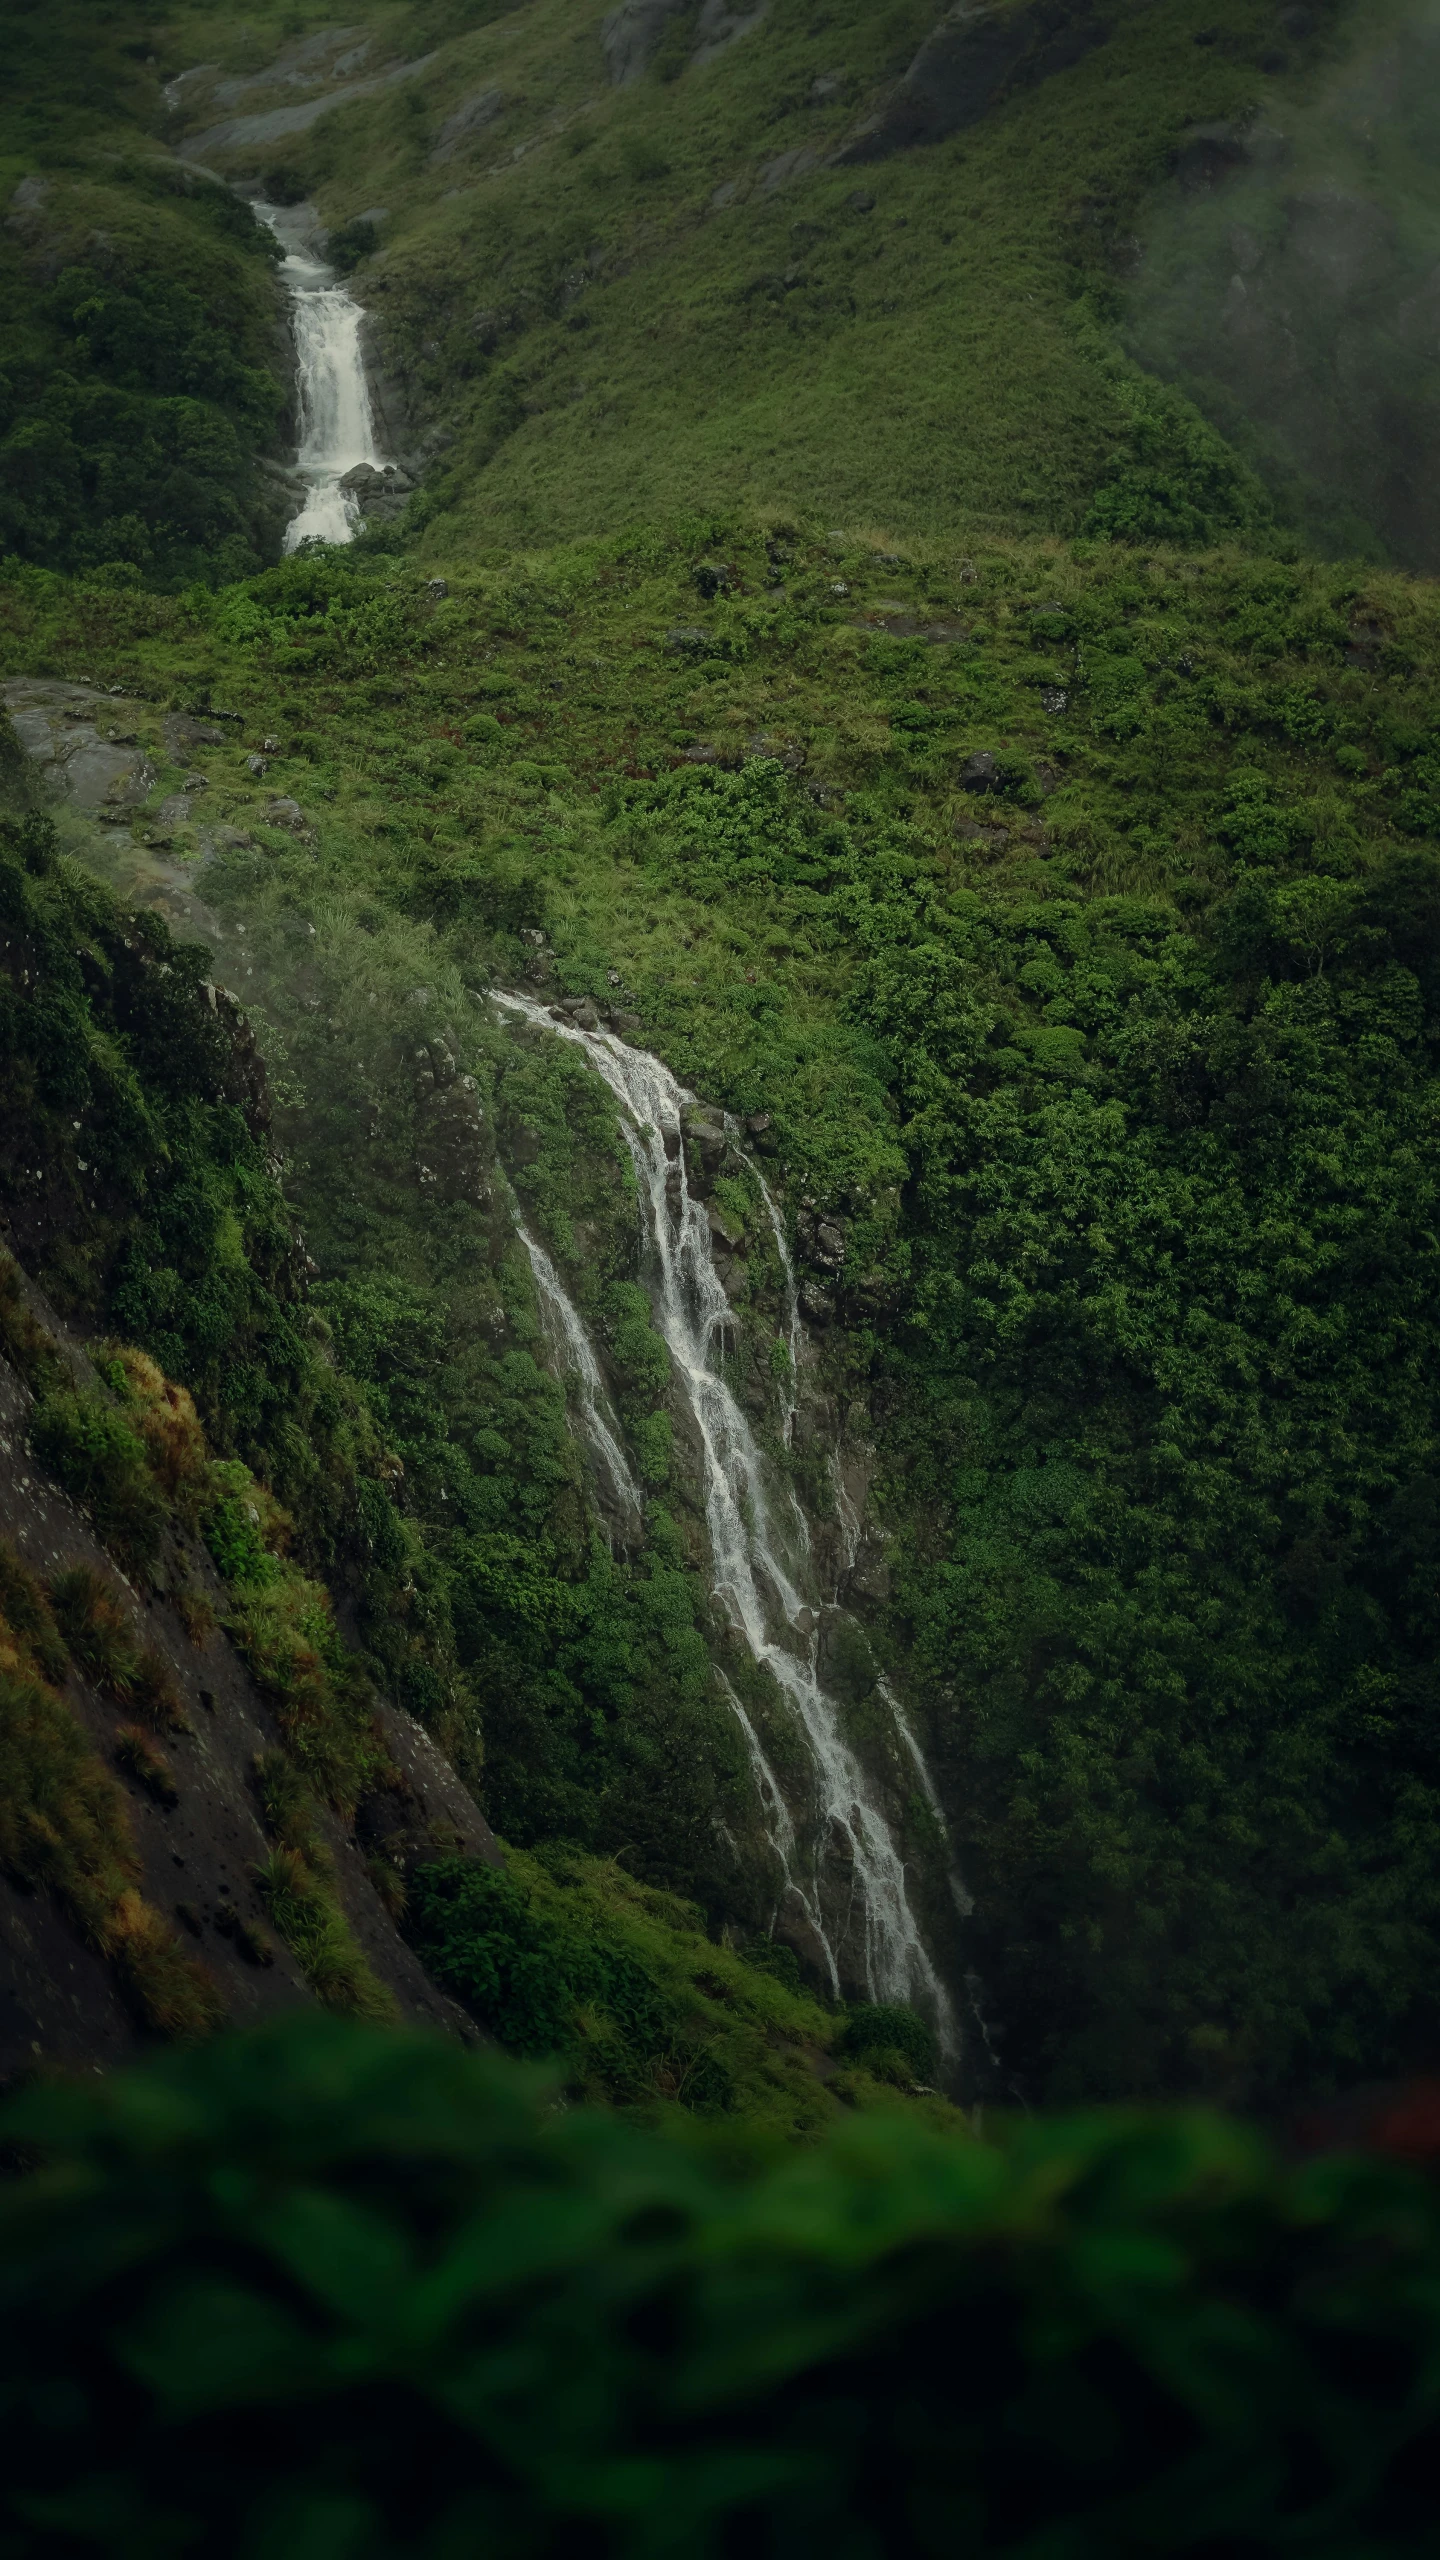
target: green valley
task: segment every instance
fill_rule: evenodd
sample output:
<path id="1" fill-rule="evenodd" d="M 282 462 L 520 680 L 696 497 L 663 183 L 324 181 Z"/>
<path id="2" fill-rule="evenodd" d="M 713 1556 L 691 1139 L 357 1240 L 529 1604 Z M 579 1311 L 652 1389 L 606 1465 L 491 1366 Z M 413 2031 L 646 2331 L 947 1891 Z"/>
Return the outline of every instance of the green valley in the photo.
<path id="1" fill-rule="evenodd" d="M 1422 2066 L 1433 2055 L 1437 1792 L 1434 1661 L 1437 619 L 1421 460 L 1432 383 L 1421 318 L 1430 224 L 1420 13 L 1198 0 L 972 7 L 452 5 L 163 13 L 22 9 L 7 107 L 0 685 L 12 716 L 3 1212 L 13 1257 L 96 1372 L 31 1390 L 93 1403 L 31 1444 L 101 1537 L 139 1357 L 193 1401 L 205 1449 L 166 1514 L 227 1583 L 225 1627 L 278 1716 L 266 1906 L 311 1984 L 360 1980 L 332 1929 L 397 1930 L 439 1987 L 521 2051 L 558 2050 L 587 2094 L 809 2129 L 836 2107 L 1202 2096 L 1267 2110 Z M 286 211 L 362 310 L 375 450 L 351 475 L 349 542 L 280 552 L 310 426 L 260 203 Z M 418 1725 L 500 1837 L 509 1877 L 400 1815 L 369 1702 Z M 241 1101 L 180 983 L 242 1007 L 265 1099 Z M 375 1914 L 343 1916 L 330 1822 L 365 1858 Z M 1389 478 L 1353 463 L 1383 403 L 1398 420 Z"/>

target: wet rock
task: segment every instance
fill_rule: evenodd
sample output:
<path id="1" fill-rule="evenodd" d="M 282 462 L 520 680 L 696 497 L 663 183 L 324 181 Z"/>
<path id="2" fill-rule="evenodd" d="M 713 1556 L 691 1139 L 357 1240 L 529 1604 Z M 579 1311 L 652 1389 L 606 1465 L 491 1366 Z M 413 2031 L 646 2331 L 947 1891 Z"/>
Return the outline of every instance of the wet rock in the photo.
<path id="1" fill-rule="evenodd" d="M 961 789 L 978 793 L 988 792 L 997 788 L 1000 780 L 998 760 L 992 751 L 980 751 L 970 755 L 960 769 L 957 779 Z"/>
<path id="2" fill-rule="evenodd" d="M 633 1044 L 640 1044 L 643 1026 L 639 1014 L 627 1009 L 617 1008 L 610 1012 L 610 1026 L 620 1037 Z"/>
<path id="3" fill-rule="evenodd" d="M 861 1545 L 847 1582 L 846 1596 L 851 1602 L 883 1607 L 890 1599 L 892 1590 L 892 1569 L 884 1549 L 874 1540 L 866 1538 Z"/>
<path id="4" fill-rule="evenodd" d="M 395 464 L 376 465 L 362 462 L 342 476 L 339 486 L 345 493 L 355 499 L 363 514 L 384 513 L 388 502 L 394 501 L 392 512 L 398 512 L 401 504 L 417 485 L 411 476 Z"/>
<path id="5" fill-rule="evenodd" d="M 560 1011 L 575 1027 L 588 1032 L 595 1032 L 601 1027 L 599 1012 L 594 1002 L 588 997 L 563 999 Z"/>
<path id="6" fill-rule="evenodd" d="M 825 1328 L 835 1319 L 835 1302 L 832 1295 L 811 1279 L 801 1283 L 798 1293 L 798 1303 L 800 1312 L 808 1324 L 817 1328 Z"/>
<path id="7" fill-rule="evenodd" d="M 682 1115 L 682 1127 L 687 1145 L 688 1165 L 693 1186 L 703 1195 L 720 1173 L 729 1149 L 729 1140 L 722 1116 L 702 1104 L 687 1106 Z"/>

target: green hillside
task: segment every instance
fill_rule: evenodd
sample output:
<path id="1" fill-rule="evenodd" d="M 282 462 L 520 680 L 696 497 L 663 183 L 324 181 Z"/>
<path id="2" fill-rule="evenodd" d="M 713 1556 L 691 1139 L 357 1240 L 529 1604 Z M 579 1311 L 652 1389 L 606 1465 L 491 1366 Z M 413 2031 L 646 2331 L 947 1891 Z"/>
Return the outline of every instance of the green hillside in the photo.
<path id="1" fill-rule="evenodd" d="M 733 1314 L 726 1373 L 850 1611 L 825 1660 L 851 1747 L 901 1843 L 912 1901 L 967 2025 L 964 2095 L 1210 2095 L 1262 2105 L 1423 2064 L 1436 2039 L 1435 1166 L 1440 622 L 1407 499 L 1432 390 L 1418 319 L 1347 345 L 1335 433 L 1306 441 L 1307 398 L 1197 324 L 1231 254 L 1283 299 L 1348 78 L 1381 101 L 1342 175 L 1385 215 L 1373 257 L 1405 309 L 1429 236 L 1421 108 L 1384 111 L 1386 66 L 1428 59 L 1416 15 L 1178 0 L 960 10 L 777 0 L 767 9 L 434 5 L 354 17 L 355 71 L 319 11 L 29 12 L 3 139 L 23 201 L 4 236 L 14 403 L 1 447 L 3 676 L 82 679 L 119 699 L 149 778 L 122 827 L 60 817 L 69 860 L 199 923 L 261 1036 L 341 1439 L 255 1420 L 280 1359 L 253 1308 L 239 1365 L 184 1310 L 236 1247 L 223 1223 L 175 1243 L 140 1189 L 80 1259 L 41 1223 L 25 1248 L 62 1308 L 147 1350 L 203 1400 L 208 1428 L 296 1513 L 298 1564 L 329 1581 L 369 1676 L 433 1730 L 518 1858 L 505 1944 L 608 2012 L 573 1948 L 598 1929 L 699 2015 L 742 2112 L 805 2126 L 810 2065 L 763 2057 L 845 2032 L 799 1931 L 768 2014 L 775 1845 L 741 1717 L 785 1780 L 796 1748 L 777 1688 L 721 1630 L 704 1502 L 637 1250 L 634 1178 L 609 1095 L 571 1046 L 506 1027 L 486 991 L 593 1006 L 743 1125 L 709 1193 Z M 313 201 L 367 311 L 392 443 L 420 488 L 350 549 L 276 563 L 280 515 L 253 494 L 285 451 L 271 266 L 234 195 L 182 167 L 190 151 L 236 184 Z M 514 1222 L 519 1210 L 594 1338 L 643 1503 L 643 1531 L 620 1536 L 596 1496 Z M 137 427 L 217 438 L 193 503 L 109 494 Z M 803 1284 L 805 1394 L 790 1435 L 782 1273 L 762 1179 Z M 1351 471 L 1359 427 L 1405 395 L 1389 480 Z M 23 1112 L 0 1172 L 17 1251 L 29 1154 Z M 346 1468 L 378 1486 L 361 1536 L 334 1487 Z M 939 1812 L 898 1740 L 889 1689 L 925 1747 Z M 1322 366 L 1334 305 L 1306 303 L 1305 363 Z M 366 90 L 300 124 L 295 104 L 352 79 Z M 449 1941 L 434 1890 L 432 1960 L 474 1983 Z M 67 459 L 53 402 L 99 423 Z"/>

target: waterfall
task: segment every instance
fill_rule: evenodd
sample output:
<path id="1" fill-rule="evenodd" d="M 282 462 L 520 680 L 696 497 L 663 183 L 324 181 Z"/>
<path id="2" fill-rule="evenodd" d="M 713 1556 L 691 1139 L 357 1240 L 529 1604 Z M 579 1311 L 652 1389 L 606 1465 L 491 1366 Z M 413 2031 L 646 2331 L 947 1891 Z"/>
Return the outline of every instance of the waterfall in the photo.
<path id="1" fill-rule="evenodd" d="M 492 1000 L 512 1016 L 580 1048 L 617 1098 L 622 1133 L 635 1165 L 652 1295 L 676 1384 L 690 1411 L 700 1455 L 716 1599 L 755 1662 L 772 1676 L 805 1733 L 812 1769 L 816 1877 L 809 1891 L 798 1885 L 793 1824 L 774 1814 L 779 1790 L 743 1713 L 741 1719 L 787 1881 L 820 1939 L 834 1981 L 859 1978 L 872 2001 L 914 2003 L 931 2013 L 947 2050 L 957 2047 L 952 2006 L 923 1942 L 909 1899 L 903 1859 L 861 1764 L 843 1736 L 838 1707 L 817 1678 L 819 1615 L 796 1586 L 777 1534 L 757 1443 L 719 1365 L 733 1317 L 713 1261 L 708 1218 L 688 1185 L 681 1114 L 695 1101 L 659 1060 L 608 1033 L 557 1020 L 531 999 L 495 990 Z"/>
<path id="2" fill-rule="evenodd" d="M 284 208 L 258 203 L 254 209 L 286 251 L 281 272 L 290 300 L 298 373 L 299 438 L 298 469 L 308 488 L 304 504 L 285 531 L 284 548 L 288 554 L 307 538 L 340 545 L 352 541 L 360 521 L 359 505 L 341 488 L 341 478 L 359 464 L 379 464 L 372 412 L 360 346 L 361 311 L 346 288 L 316 255 L 313 246 L 314 211 L 308 206 Z"/>
<path id="3" fill-rule="evenodd" d="M 643 1498 L 623 1452 L 598 1363 L 582 1321 L 564 1289 L 550 1257 L 530 1232 L 516 1209 L 515 1222 L 535 1278 L 544 1328 L 561 1371 L 575 1378 L 583 1432 L 620 1508 L 638 1525 L 643 1517 Z"/>
<path id="4" fill-rule="evenodd" d="M 949 1833 L 939 1795 L 921 1747 L 902 1706 L 887 1679 L 881 1674 L 876 1684 L 890 1711 L 895 1727 L 911 1758 L 928 1808 L 949 1850 Z M 949 1889 L 957 1911 L 962 1918 L 972 1917 L 975 1906 L 952 1857 L 948 1872 Z"/>

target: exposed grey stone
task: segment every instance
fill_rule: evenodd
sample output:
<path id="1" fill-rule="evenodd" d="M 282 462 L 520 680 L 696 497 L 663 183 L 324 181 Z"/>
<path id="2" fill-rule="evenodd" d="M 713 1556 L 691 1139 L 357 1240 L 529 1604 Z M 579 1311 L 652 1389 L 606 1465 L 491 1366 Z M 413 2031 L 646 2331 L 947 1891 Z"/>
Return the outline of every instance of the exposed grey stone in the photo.
<path id="1" fill-rule="evenodd" d="M 678 626 L 667 632 L 665 644 L 668 649 L 678 654 L 701 653 L 711 646 L 711 633 L 694 626 Z"/>
<path id="2" fill-rule="evenodd" d="M 878 110 L 861 125 L 838 157 L 851 163 L 881 159 L 912 145 L 935 142 L 978 121 L 1014 81 L 1036 81 L 1071 65 L 1109 34 L 1104 22 L 1074 0 L 1030 0 L 1030 5 L 1014 8 L 1004 0 L 957 0 L 924 42 L 904 76 Z"/>
<path id="3" fill-rule="evenodd" d="M 499 88 L 491 87 L 474 94 L 455 109 L 442 125 L 430 155 L 432 165 L 450 161 L 463 145 L 478 137 L 500 118 L 506 103 L 504 93 Z"/>
<path id="4" fill-rule="evenodd" d="M 114 700 L 93 688 L 48 678 L 17 678 L 0 685 L 0 700 L 10 712 L 17 737 L 45 784 L 84 811 L 129 810 L 141 805 L 155 782 L 154 770 L 131 730 L 125 728 L 125 742 L 101 732 L 124 725 L 116 720 Z"/>
<path id="5" fill-rule="evenodd" d="M 272 800 L 261 814 L 260 823 L 295 833 L 303 832 L 307 824 L 304 813 L 297 802 L 289 797 Z"/>
<path id="6" fill-rule="evenodd" d="M 396 65 L 371 77 L 345 82 L 301 103 L 228 119 L 187 138 L 187 152 L 198 161 L 208 155 L 277 142 L 309 129 L 315 122 L 338 106 L 379 93 L 419 75 L 436 57 L 430 54 L 408 63 Z M 221 91 L 216 90 L 217 103 L 221 101 Z"/>
<path id="7" fill-rule="evenodd" d="M 601 41 L 613 85 L 628 86 L 643 75 L 659 44 L 668 21 L 691 7 L 691 0 L 623 0 L 610 10 L 602 24 Z M 702 65 L 759 24 L 765 15 L 769 0 L 751 8 L 735 7 L 730 0 L 704 0 L 694 34 L 694 60 Z"/>
<path id="8" fill-rule="evenodd" d="M 978 751 L 970 756 L 959 770 L 958 781 L 961 788 L 973 792 L 987 792 L 996 788 L 1000 777 L 997 758 L 991 751 Z"/>

